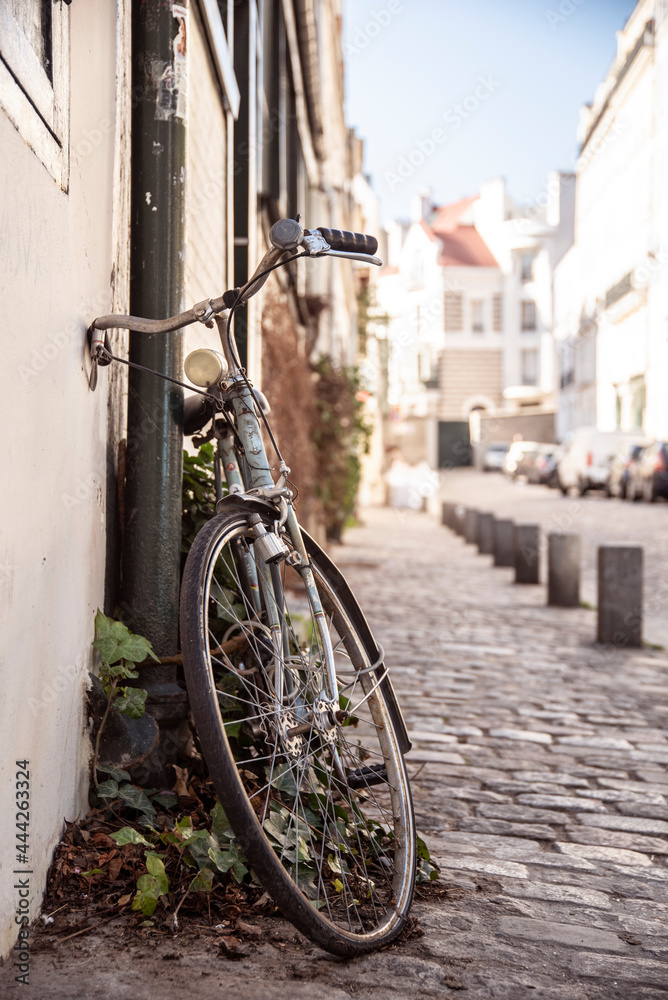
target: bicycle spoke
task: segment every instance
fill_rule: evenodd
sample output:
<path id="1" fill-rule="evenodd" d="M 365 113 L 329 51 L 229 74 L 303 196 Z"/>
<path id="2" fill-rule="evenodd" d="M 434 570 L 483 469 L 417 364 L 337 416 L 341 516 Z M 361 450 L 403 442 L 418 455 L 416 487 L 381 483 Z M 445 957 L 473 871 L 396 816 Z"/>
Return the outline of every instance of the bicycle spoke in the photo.
<path id="1" fill-rule="evenodd" d="M 406 780 L 388 723 L 383 684 L 388 671 L 377 664 L 374 644 L 370 657 L 335 590 L 315 562 L 311 567 L 325 612 L 317 617 L 298 571 L 284 562 L 270 573 L 258 559 L 243 520 L 211 549 L 207 565 L 205 630 L 208 668 L 213 675 L 216 709 L 227 737 L 227 753 L 244 789 L 243 827 L 256 822 L 266 839 L 266 849 L 291 881 L 293 889 L 312 904 L 313 919 L 361 940 L 380 927 L 400 927 L 404 918 L 397 913 L 399 894 L 404 914 L 406 891 L 412 892 L 412 878 L 403 874 L 412 851 L 396 824 L 405 811 Z M 247 582 L 249 561 L 255 566 L 259 589 L 252 593 Z M 268 857 L 248 859 L 259 877 Z M 225 787 L 219 793 L 227 812 Z"/>

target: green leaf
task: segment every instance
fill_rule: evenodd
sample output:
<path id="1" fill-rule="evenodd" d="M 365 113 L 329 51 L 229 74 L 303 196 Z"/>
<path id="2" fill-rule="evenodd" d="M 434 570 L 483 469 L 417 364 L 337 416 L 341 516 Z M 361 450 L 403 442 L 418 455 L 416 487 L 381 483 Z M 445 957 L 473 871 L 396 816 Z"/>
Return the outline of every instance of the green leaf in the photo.
<path id="1" fill-rule="evenodd" d="M 100 797 L 109 798 L 117 798 L 119 790 L 118 782 L 112 779 L 99 783 L 97 789 L 97 793 Z"/>
<path id="2" fill-rule="evenodd" d="M 342 882 L 338 879 L 334 879 L 333 885 L 337 893 L 341 893 L 342 892 L 344 887 Z"/>
<path id="3" fill-rule="evenodd" d="M 263 828 L 265 831 L 277 844 L 282 846 L 284 842 L 284 827 L 274 816 L 270 816 L 263 822 Z"/>
<path id="4" fill-rule="evenodd" d="M 350 874 L 350 870 L 344 858 L 336 858 L 333 854 L 328 854 L 328 865 L 331 871 L 340 874 Z"/>
<path id="5" fill-rule="evenodd" d="M 234 878 L 237 883 L 241 883 L 244 877 L 248 872 L 247 867 L 241 862 L 237 860 L 234 863 L 232 867 L 233 873 Z"/>
<path id="6" fill-rule="evenodd" d="M 143 689 L 132 687 L 123 687 L 119 689 L 119 694 L 114 700 L 114 707 L 121 713 L 126 715 L 131 718 L 136 719 L 142 718 L 145 713 L 145 704 L 147 696 L 147 691 Z"/>
<path id="7" fill-rule="evenodd" d="M 118 831 L 110 833 L 110 836 L 118 846 L 123 846 L 129 844 L 142 844 L 148 847 L 152 846 L 148 840 L 138 831 L 131 827 L 125 827 Z"/>
<path id="8" fill-rule="evenodd" d="M 279 764 L 274 770 L 271 779 L 271 785 L 278 790 L 286 793 L 291 796 L 296 797 L 298 791 L 292 770 L 289 764 Z"/>
<path id="9" fill-rule="evenodd" d="M 220 844 L 229 841 L 233 841 L 235 838 L 227 817 L 220 803 L 216 802 L 211 812 L 212 828 L 212 833 L 216 838 Z"/>
<path id="10" fill-rule="evenodd" d="M 200 892 L 211 892 L 213 881 L 213 872 L 208 868 L 202 868 L 191 882 L 189 887 L 189 891 Z"/>
<path id="11" fill-rule="evenodd" d="M 127 784 L 120 787 L 119 791 L 119 795 L 128 805 L 141 811 L 151 811 L 152 807 L 150 801 L 142 788 Z"/>
<path id="12" fill-rule="evenodd" d="M 149 874 L 155 878 L 160 890 L 160 894 L 166 894 L 169 888 L 169 884 L 163 861 L 155 852 L 151 851 L 146 853 L 146 866 Z"/>
<path id="13" fill-rule="evenodd" d="M 219 849 L 218 841 L 207 831 L 201 830 L 193 833 L 188 842 L 188 849 L 193 859 L 197 864 L 198 868 L 202 868 L 206 866 L 210 860 L 209 849 Z"/>
<path id="14" fill-rule="evenodd" d="M 152 801 L 165 809 L 170 809 L 177 804 L 178 798 L 173 792 L 159 792 L 152 797 Z"/>
<path id="15" fill-rule="evenodd" d="M 429 861 L 431 856 L 428 848 L 426 844 L 422 838 L 418 834 L 417 838 L 417 853 L 419 858 Z"/>
<path id="16" fill-rule="evenodd" d="M 174 845 L 180 848 L 183 846 L 183 839 L 172 831 L 167 830 L 160 833 L 160 839 L 164 845 Z"/>
<path id="17" fill-rule="evenodd" d="M 149 656 L 159 662 L 158 658 L 153 652 L 151 643 L 143 637 L 134 634 L 121 622 L 115 621 L 102 614 L 98 609 L 95 618 L 95 638 L 93 645 L 100 653 L 101 658 L 106 665 L 114 664 L 121 660 L 126 660 L 136 663 L 141 662 Z"/>
<path id="18" fill-rule="evenodd" d="M 104 874 L 104 870 L 100 868 L 95 868 L 85 872 L 81 872 L 78 874 L 82 877 L 87 877 L 99 874 Z"/>
<path id="19" fill-rule="evenodd" d="M 233 854 L 229 850 L 224 851 L 211 847 L 209 850 L 209 857 L 213 862 L 217 869 L 223 873 L 226 873 L 236 860 Z"/>
<path id="20" fill-rule="evenodd" d="M 185 816 L 180 820 L 176 822 L 176 827 L 184 840 L 188 840 L 194 833 L 192 826 L 191 820 L 189 816 Z"/>
<path id="21" fill-rule="evenodd" d="M 209 848 L 209 857 L 219 871 L 225 873 L 231 868 L 236 881 L 240 883 L 244 877 L 248 873 L 248 869 L 245 863 L 246 859 L 242 851 L 238 848 L 236 844 L 230 844 L 228 849 L 223 851 L 213 847 Z"/>
<path id="22" fill-rule="evenodd" d="M 109 775 L 113 779 L 118 782 L 122 780 L 130 781 L 131 777 L 128 772 L 108 765 L 98 764 L 97 766 L 97 770 Z"/>
<path id="23" fill-rule="evenodd" d="M 136 809 L 142 813 L 140 822 L 150 825 L 154 824 L 157 818 L 155 810 L 145 792 L 140 788 L 127 784 L 119 788 L 119 797 L 129 806 Z"/>
<path id="24" fill-rule="evenodd" d="M 158 882 L 154 876 L 149 874 L 139 877 L 137 884 L 137 892 L 133 900 L 132 905 L 132 910 L 140 910 L 145 916 L 150 917 L 155 911 L 159 897 L 161 894 Z"/>

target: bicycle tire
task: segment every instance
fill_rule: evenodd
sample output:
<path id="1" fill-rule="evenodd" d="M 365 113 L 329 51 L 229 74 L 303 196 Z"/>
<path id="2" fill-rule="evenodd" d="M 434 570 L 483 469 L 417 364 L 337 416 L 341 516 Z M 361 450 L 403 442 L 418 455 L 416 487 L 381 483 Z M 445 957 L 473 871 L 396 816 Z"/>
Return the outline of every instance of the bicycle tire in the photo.
<path id="1" fill-rule="evenodd" d="M 184 668 L 195 727 L 213 784 L 237 839 L 253 870 L 283 914 L 302 932 L 330 952 L 344 956 L 359 955 L 391 942 L 405 926 L 414 891 L 417 859 L 414 818 L 397 717 L 389 684 L 379 680 L 365 618 L 341 576 L 311 538 L 305 540 L 336 655 L 339 712 L 335 721 L 322 708 L 323 661 L 312 614 L 299 573 L 282 563 L 279 603 L 283 605 L 290 653 L 283 650 L 283 669 L 292 686 L 289 709 L 277 714 L 270 700 L 278 666 L 261 614 L 255 613 L 236 566 L 240 546 L 253 550 L 246 514 L 224 513 L 212 519 L 197 535 L 187 559 L 182 583 L 181 632 Z M 237 641 L 244 656 L 229 649 Z M 229 628 L 221 636 L 220 616 Z M 297 737 L 287 731 L 302 726 Z"/>

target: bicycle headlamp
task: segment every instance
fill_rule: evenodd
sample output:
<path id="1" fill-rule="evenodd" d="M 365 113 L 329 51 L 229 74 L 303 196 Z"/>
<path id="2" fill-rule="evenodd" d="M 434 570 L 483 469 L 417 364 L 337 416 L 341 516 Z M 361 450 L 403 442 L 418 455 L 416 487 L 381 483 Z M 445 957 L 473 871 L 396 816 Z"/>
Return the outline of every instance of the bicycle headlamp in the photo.
<path id="1" fill-rule="evenodd" d="M 184 367 L 186 376 L 192 383 L 201 387 L 207 388 L 218 383 L 227 372 L 227 364 L 223 356 L 214 350 L 203 348 L 192 352 L 185 358 Z"/>

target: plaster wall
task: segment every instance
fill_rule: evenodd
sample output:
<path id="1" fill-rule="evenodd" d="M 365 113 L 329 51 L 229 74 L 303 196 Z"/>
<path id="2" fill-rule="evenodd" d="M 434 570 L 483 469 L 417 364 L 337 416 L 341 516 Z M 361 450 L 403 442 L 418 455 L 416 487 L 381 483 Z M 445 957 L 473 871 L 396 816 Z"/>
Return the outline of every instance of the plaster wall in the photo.
<path id="1" fill-rule="evenodd" d="M 84 692 L 92 660 L 93 618 L 104 599 L 108 381 L 102 378 L 95 394 L 88 389 L 84 349 L 86 327 L 94 315 L 111 311 L 113 279 L 115 306 L 123 300 L 121 257 L 126 260 L 127 240 L 119 236 L 120 185 L 124 183 L 119 164 L 125 154 L 123 134 L 117 119 L 116 81 L 127 69 L 129 17 L 121 0 L 117 4 L 70 6 L 69 165 L 68 191 L 55 181 L 5 113 L 0 112 L 1 259 L 0 292 L 3 304 L 1 331 L 5 384 L 0 403 L 4 433 L 5 488 L 0 497 L 0 634 L 2 690 L 0 838 L 5 848 L 3 862 L 30 872 L 30 919 L 39 909 L 49 863 L 64 823 L 86 809 L 89 744 Z M 30 784 L 29 865 L 15 862 L 15 760 L 29 760 Z M 0 881 L 0 953 L 6 954 L 15 940 L 18 897 L 11 874 Z M 119 197 L 112 217 L 114 186 Z"/>

